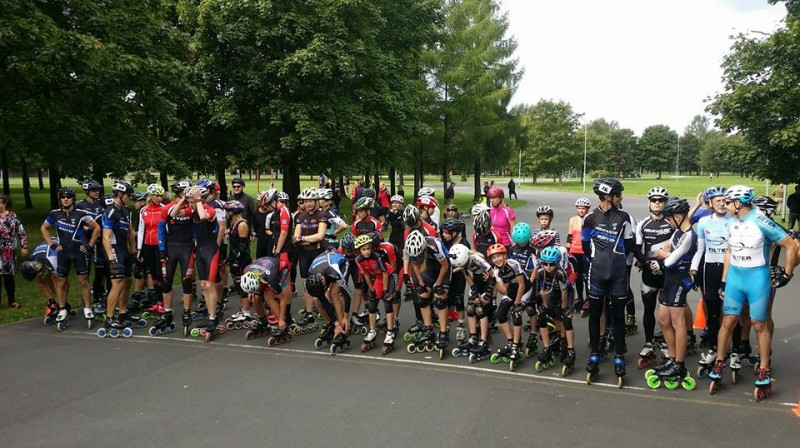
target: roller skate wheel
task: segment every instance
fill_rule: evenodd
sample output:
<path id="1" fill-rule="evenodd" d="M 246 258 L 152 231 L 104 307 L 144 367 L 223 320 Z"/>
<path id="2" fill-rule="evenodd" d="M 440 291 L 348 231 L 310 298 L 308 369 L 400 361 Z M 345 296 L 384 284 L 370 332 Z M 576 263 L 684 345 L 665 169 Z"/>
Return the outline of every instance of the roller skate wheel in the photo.
<path id="1" fill-rule="evenodd" d="M 201 333 L 201 332 L 199 328 L 193 328 L 192 330 L 191 328 L 190 335 L 193 337 L 199 337 Z"/>
<path id="2" fill-rule="evenodd" d="M 242 323 L 242 327 L 245 329 L 247 329 L 251 328 L 252 323 L 250 322 L 252 321 L 246 321 Z"/>
<path id="3" fill-rule="evenodd" d="M 255 333 L 251 330 L 248 330 L 245 334 L 245 338 L 246 340 L 250 340 L 254 338 L 255 337 Z"/>
<path id="4" fill-rule="evenodd" d="M 270 337 L 267 342 L 268 346 L 270 346 L 271 347 L 276 345 L 277 341 L 275 337 Z"/>
<path id="5" fill-rule="evenodd" d="M 225 327 L 223 326 L 221 326 L 217 328 L 217 330 L 220 334 L 224 334 L 227 331 Z"/>
<path id="6" fill-rule="evenodd" d="M 233 330 L 234 328 L 234 324 L 228 320 L 225 324 L 226 328 L 230 329 L 228 330 Z"/>
<path id="7" fill-rule="evenodd" d="M 753 369 L 754 375 L 758 375 L 758 371 L 760 366 L 760 362 L 758 360 L 756 361 L 755 361 L 753 365 Z"/>
<path id="8" fill-rule="evenodd" d="M 664 385 L 666 389 L 671 390 L 675 390 L 679 386 L 679 382 L 677 380 L 673 379 L 668 379 L 664 380 Z"/>
<path id="9" fill-rule="evenodd" d="M 655 375 L 651 375 L 653 376 L 646 376 L 646 382 L 648 386 L 652 389 L 658 389 L 661 385 L 661 381 L 659 377 Z"/>
<path id="10" fill-rule="evenodd" d="M 445 356 L 445 349 L 441 348 L 443 349 L 439 349 L 439 360 L 443 360 Z"/>
<path id="11" fill-rule="evenodd" d="M 504 355 L 502 359 L 504 363 L 509 363 L 510 361 L 510 357 L 508 355 Z"/>
<path id="12" fill-rule="evenodd" d="M 362 335 L 366 335 L 368 332 L 368 330 L 366 326 L 360 328 L 360 334 Z"/>
<path id="13" fill-rule="evenodd" d="M 471 353 L 469 356 L 469 359 L 470 363 L 474 363 L 477 362 L 477 358 L 476 355 Z"/>
<path id="14" fill-rule="evenodd" d="M 291 333 L 298 335 L 300 332 L 300 328 L 296 326 L 293 326 L 291 329 Z"/>
<path id="15" fill-rule="evenodd" d="M 91 329 L 92 327 L 92 319 L 86 319 L 86 321 L 87 329 Z"/>
<path id="16" fill-rule="evenodd" d="M 416 353 L 417 352 L 415 344 L 411 343 L 407 345 L 407 352 L 410 354 Z"/>
<path id="17" fill-rule="evenodd" d="M 111 338 L 118 338 L 120 333 L 118 329 L 112 328 L 109 332 L 109 334 Z"/>
<path id="18" fill-rule="evenodd" d="M 69 314 L 70 317 L 74 317 L 73 318 L 78 316 L 78 312 L 77 309 L 70 309 Z"/>
<path id="19" fill-rule="evenodd" d="M 170 332 L 175 332 L 177 328 L 177 324 L 175 322 L 171 322 L 168 328 Z"/>
<path id="20" fill-rule="evenodd" d="M 515 362 L 517 361 L 511 360 L 509 363 L 509 369 L 511 372 L 515 372 L 514 371 L 517 363 Z"/>
<path id="21" fill-rule="evenodd" d="M 763 400 L 768 396 L 770 395 L 771 391 L 771 386 L 767 386 L 765 387 L 756 387 L 754 390 L 753 395 L 756 402 L 759 402 Z"/>
<path id="22" fill-rule="evenodd" d="M 454 357 L 459 357 L 459 350 L 458 348 L 454 348 L 451 352 L 451 355 Z"/>
<path id="23" fill-rule="evenodd" d="M 544 369 L 544 365 L 539 361 L 536 361 L 534 367 L 537 373 L 542 371 Z"/>
<path id="24" fill-rule="evenodd" d="M 99 328 L 96 333 L 99 338 L 105 338 L 108 333 L 107 332 L 106 328 Z"/>
<path id="25" fill-rule="evenodd" d="M 150 327 L 149 331 L 149 335 L 153 337 L 154 337 L 159 333 L 159 329 L 155 327 Z"/>
<path id="26" fill-rule="evenodd" d="M 748 359 L 748 364 L 751 366 L 756 366 L 759 360 L 760 359 L 756 356 L 749 356 Z"/>
<path id="27" fill-rule="evenodd" d="M 54 320 L 54 319 L 49 316 L 45 316 L 43 320 L 43 324 L 46 326 L 53 324 Z"/>
<path id="28" fill-rule="evenodd" d="M 645 360 L 641 358 L 640 357 L 637 361 L 637 365 L 638 369 L 642 369 L 647 366 L 646 365 Z"/>
<path id="29" fill-rule="evenodd" d="M 524 350 L 525 357 L 530 357 L 531 352 L 530 348 L 527 348 L 527 346 Z"/>
<path id="30" fill-rule="evenodd" d="M 65 319 L 65 321 L 58 322 L 57 326 L 57 330 L 60 332 L 64 331 L 67 327 L 68 326 Z"/>
<path id="31" fill-rule="evenodd" d="M 126 338 L 128 338 L 132 337 L 133 333 L 132 329 L 127 327 L 122 330 L 121 335 Z"/>
<path id="32" fill-rule="evenodd" d="M 716 381 L 712 380 L 710 384 L 709 385 L 709 394 L 712 395 L 716 394 L 719 388 L 719 383 Z"/>
<path id="33" fill-rule="evenodd" d="M 655 369 L 650 369 L 646 370 L 644 375 L 646 379 L 648 379 L 652 377 L 657 377 L 656 372 L 655 374 Z"/>
<path id="34" fill-rule="evenodd" d="M 137 321 L 137 325 L 141 328 L 142 328 L 146 327 L 147 323 L 145 319 L 140 319 Z"/>
<path id="35" fill-rule="evenodd" d="M 490 358 L 490 362 L 493 364 L 495 364 L 499 363 L 500 359 L 500 357 L 497 353 L 493 353 Z"/>
<path id="36" fill-rule="evenodd" d="M 622 387 L 623 389 L 623 378 L 622 376 L 618 376 L 617 379 L 617 387 L 621 389 Z"/>
<path id="37" fill-rule="evenodd" d="M 315 348 L 318 350 L 322 348 L 324 344 L 324 342 L 321 338 L 317 338 L 314 343 Z"/>
<path id="38" fill-rule="evenodd" d="M 410 333 L 405 333 L 403 336 L 403 340 L 406 342 L 411 342 L 411 340 L 412 338 Z"/>
<path id="39" fill-rule="evenodd" d="M 329 350 L 331 355 L 335 356 L 336 355 L 338 351 L 338 347 L 335 345 L 331 345 L 331 346 Z"/>
<path id="40" fill-rule="evenodd" d="M 213 332 L 206 332 L 205 337 L 205 342 L 208 343 L 210 342 L 213 336 Z"/>
<path id="41" fill-rule="evenodd" d="M 681 385 L 685 390 L 690 391 L 695 389 L 697 384 L 695 380 L 692 377 L 686 376 L 681 383 Z"/>
<path id="42" fill-rule="evenodd" d="M 183 327 L 184 329 L 183 333 L 184 337 L 185 337 L 189 336 L 191 329 L 190 331 L 190 327 L 186 326 Z"/>
<path id="43" fill-rule="evenodd" d="M 381 350 L 381 355 L 384 356 L 390 352 L 391 348 L 391 346 L 384 345 Z"/>
<path id="44" fill-rule="evenodd" d="M 586 378 L 586 383 L 590 385 L 594 379 L 594 375 L 591 373 L 587 373 Z"/>
<path id="45" fill-rule="evenodd" d="M 566 377 L 571 373 L 571 369 L 569 366 L 565 365 L 563 366 L 562 367 L 562 377 Z"/>
<path id="46" fill-rule="evenodd" d="M 698 366 L 696 370 L 697 377 L 701 379 L 705 377 L 706 373 L 706 369 L 704 367 L 700 366 Z"/>
<path id="47" fill-rule="evenodd" d="M 435 344 L 431 343 L 432 342 L 427 342 L 425 345 L 425 351 L 428 352 L 432 352 L 436 349 Z"/>
<path id="48" fill-rule="evenodd" d="M 241 330 L 243 327 L 241 322 L 236 322 L 231 326 L 226 325 L 226 329 L 229 330 Z"/>
<path id="49" fill-rule="evenodd" d="M 736 384 L 738 375 L 736 370 L 732 370 L 731 373 L 731 378 L 732 384 Z"/>

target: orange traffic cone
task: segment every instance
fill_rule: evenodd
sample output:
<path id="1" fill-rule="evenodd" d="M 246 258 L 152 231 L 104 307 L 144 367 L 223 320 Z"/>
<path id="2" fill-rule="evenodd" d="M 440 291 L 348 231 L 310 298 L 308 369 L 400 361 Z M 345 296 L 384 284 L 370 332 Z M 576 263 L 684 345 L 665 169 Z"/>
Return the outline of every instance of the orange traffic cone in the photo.
<path id="1" fill-rule="evenodd" d="M 796 416 L 800 417 L 800 400 L 797 407 L 792 409 Z"/>
<path id="2" fill-rule="evenodd" d="M 701 298 L 699 302 L 693 326 L 695 330 L 703 330 L 706 326 L 705 308 L 703 299 Z"/>

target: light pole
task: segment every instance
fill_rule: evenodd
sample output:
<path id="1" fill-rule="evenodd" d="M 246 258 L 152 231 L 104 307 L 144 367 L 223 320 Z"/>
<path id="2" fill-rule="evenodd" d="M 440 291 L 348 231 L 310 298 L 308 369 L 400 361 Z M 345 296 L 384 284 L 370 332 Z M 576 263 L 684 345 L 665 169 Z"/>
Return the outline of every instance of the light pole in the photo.
<path id="1" fill-rule="evenodd" d="M 586 179 L 587 157 L 587 143 L 588 137 L 587 124 L 585 121 L 584 126 L 584 146 L 583 169 L 583 192 L 586 193 Z"/>
<path id="2" fill-rule="evenodd" d="M 522 149 L 520 149 L 519 152 L 518 172 L 518 181 L 520 184 L 521 185 L 522 184 L 521 173 L 521 165 Z"/>
<path id="3" fill-rule="evenodd" d="M 679 174 L 679 168 L 680 148 L 680 135 L 678 135 L 677 142 L 676 164 L 676 182 L 678 182 Z"/>

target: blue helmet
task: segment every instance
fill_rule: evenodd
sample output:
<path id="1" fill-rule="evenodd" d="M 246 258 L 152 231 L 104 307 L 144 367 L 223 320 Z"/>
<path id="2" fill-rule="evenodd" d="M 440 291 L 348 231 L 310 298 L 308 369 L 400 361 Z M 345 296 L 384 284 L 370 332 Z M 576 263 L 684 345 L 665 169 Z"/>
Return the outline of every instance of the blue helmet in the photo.
<path id="1" fill-rule="evenodd" d="M 740 185 L 736 185 L 731 187 L 726 191 L 724 195 L 725 199 L 730 201 L 737 200 L 744 204 L 750 204 L 755 198 L 753 189 L 746 186 Z"/>
<path id="2" fill-rule="evenodd" d="M 556 263 L 560 262 L 562 257 L 561 252 L 557 247 L 553 246 L 549 246 L 544 249 L 540 255 L 541 262 Z"/>
<path id="3" fill-rule="evenodd" d="M 215 184 L 216 184 L 213 180 L 207 179 L 199 179 L 195 185 L 196 186 L 200 187 L 205 188 L 208 190 L 212 190 L 215 188 Z"/>
<path id="4" fill-rule="evenodd" d="M 531 237 L 531 228 L 527 223 L 521 222 L 515 225 L 512 231 L 511 237 L 514 242 L 518 244 L 526 244 L 530 243 Z"/>
<path id="5" fill-rule="evenodd" d="M 714 186 L 709 188 L 704 191 L 704 198 L 706 202 L 707 202 L 716 197 L 725 195 L 726 191 L 727 190 L 723 187 L 718 186 Z"/>

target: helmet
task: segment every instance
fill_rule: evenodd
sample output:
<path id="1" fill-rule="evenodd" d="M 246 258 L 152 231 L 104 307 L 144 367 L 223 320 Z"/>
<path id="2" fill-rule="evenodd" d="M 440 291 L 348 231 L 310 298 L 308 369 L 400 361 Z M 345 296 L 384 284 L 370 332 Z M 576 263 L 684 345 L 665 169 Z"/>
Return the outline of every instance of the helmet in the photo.
<path id="1" fill-rule="evenodd" d="M 375 190 L 369 188 L 365 188 L 363 191 L 363 197 L 373 198 L 373 200 L 376 196 L 376 194 Z"/>
<path id="2" fill-rule="evenodd" d="M 591 203 L 590 199 L 586 198 L 578 198 L 575 203 L 575 207 L 591 207 Z"/>
<path id="3" fill-rule="evenodd" d="M 147 193 L 145 192 L 136 192 L 138 193 L 134 193 L 131 197 L 136 202 L 145 201 L 147 197 Z"/>
<path id="4" fill-rule="evenodd" d="M 422 196 L 417 199 L 416 203 L 417 207 L 438 207 L 438 202 L 433 197 L 429 196 Z"/>
<path id="5" fill-rule="evenodd" d="M 231 185 L 240 184 L 243 188 L 245 185 L 245 181 L 240 177 L 236 177 L 231 181 Z"/>
<path id="6" fill-rule="evenodd" d="M 390 198 L 390 202 L 398 202 L 401 204 L 405 203 L 404 202 L 404 200 L 403 196 L 399 195 L 395 195 Z"/>
<path id="7" fill-rule="evenodd" d="M 361 210 L 369 210 L 373 208 L 374 204 L 374 199 L 373 199 L 369 197 L 361 197 L 356 201 L 355 208 L 356 211 Z"/>
<path id="8" fill-rule="evenodd" d="M 709 201 L 715 197 L 721 196 L 725 196 L 726 191 L 725 187 L 716 186 L 708 188 L 704 192 L 704 200 Z"/>
<path id="9" fill-rule="evenodd" d="M 157 184 L 149 184 L 146 191 L 148 195 L 155 195 L 159 196 L 164 194 L 164 188 L 161 186 Z"/>
<path id="10" fill-rule="evenodd" d="M 369 235 L 370 239 L 371 237 L 373 247 L 377 247 L 379 245 L 383 242 L 383 238 L 379 232 L 373 232 L 369 233 Z"/>
<path id="11" fill-rule="evenodd" d="M 93 190 L 102 190 L 102 185 L 98 182 L 92 179 L 91 179 L 82 183 L 82 189 L 87 192 Z"/>
<path id="12" fill-rule="evenodd" d="M 368 244 L 372 245 L 372 239 L 370 235 L 368 234 L 362 234 L 364 235 L 360 235 L 355 238 L 355 248 L 358 249 Z"/>
<path id="13" fill-rule="evenodd" d="M 419 197 L 427 196 L 434 197 L 435 197 L 435 189 L 431 187 L 423 187 L 418 190 L 417 195 Z"/>
<path id="14" fill-rule="evenodd" d="M 504 191 L 499 187 L 495 186 L 490 188 L 489 188 L 486 193 L 486 197 L 488 198 L 492 198 L 496 197 L 503 198 L 504 196 Z"/>
<path id="15" fill-rule="evenodd" d="M 465 224 L 462 220 L 452 218 L 448 218 L 441 222 L 440 227 L 441 230 L 446 230 L 449 232 L 459 232 L 465 230 Z"/>
<path id="16" fill-rule="evenodd" d="M 319 199 L 330 200 L 333 198 L 333 190 L 326 188 L 322 188 L 316 191 Z"/>
<path id="17" fill-rule="evenodd" d="M 494 255 L 499 253 L 506 254 L 507 250 L 504 245 L 500 244 L 492 244 L 487 250 L 487 256 L 490 257 Z"/>
<path id="18" fill-rule="evenodd" d="M 107 207 L 113 204 L 113 196 L 109 194 L 102 196 L 103 204 Z"/>
<path id="19" fill-rule="evenodd" d="M 420 256 L 423 252 L 425 248 L 425 238 L 422 233 L 418 230 L 413 230 L 408 236 L 405 242 L 405 249 L 411 257 L 416 257 Z"/>
<path id="20" fill-rule="evenodd" d="M 270 189 L 263 192 L 260 201 L 261 206 L 265 206 L 273 201 L 278 198 L 278 192 L 274 189 Z"/>
<path id="21" fill-rule="evenodd" d="M 600 178 L 595 180 L 593 189 L 594 193 L 601 197 L 604 195 L 615 194 L 621 194 L 624 188 L 617 178 L 609 177 L 607 178 Z"/>
<path id="22" fill-rule="evenodd" d="M 251 294 L 256 294 L 260 291 L 261 277 L 257 272 L 253 271 L 248 271 L 243 274 L 240 280 L 240 286 L 242 290 L 246 293 Z"/>
<path id="23" fill-rule="evenodd" d="M 687 200 L 676 197 L 670 197 L 667 202 L 664 208 L 663 212 L 664 216 L 669 216 L 679 214 L 688 213 L 690 206 Z"/>
<path id="24" fill-rule="evenodd" d="M 404 210 L 403 215 L 403 221 L 407 226 L 411 226 L 415 225 L 420 222 L 420 218 L 421 219 L 419 210 L 412 204 L 408 204 Z"/>
<path id="25" fill-rule="evenodd" d="M 758 196 L 752 200 L 753 206 L 757 207 L 763 214 L 769 217 L 774 213 L 777 207 L 778 203 L 770 197 L 764 196 Z"/>
<path id="26" fill-rule="evenodd" d="M 537 218 L 541 216 L 542 215 L 547 215 L 551 217 L 551 219 L 554 215 L 554 213 L 551 207 L 546 205 L 545 205 L 538 207 L 536 213 Z"/>
<path id="27" fill-rule="evenodd" d="M 298 195 L 298 199 L 307 200 L 317 200 L 318 198 L 317 194 L 317 190 L 312 188 L 308 188 L 304 190 Z"/>
<path id="28" fill-rule="evenodd" d="M 547 230 L 540 231 L 533 237 L 532 242 L 533 246 L 538 249 L 554 245 L 556 240 L 557 232 L 554 230 L 549 229 Z"/>
<path id="29" fill-rule="evenodd" d="M 347 252 L 352 252 L 355 248 L 355 237 L 350 233 L 345 233 L 342 237 L 340 242 L 343 250 Z"/>
<path id="30" fill-rule="evenodd" d="M 479 233 L 484 233 L 488 231 L 490 227 L 490 215 L 488 211 L 484 211 L 474 217 L 473 222 L 473 228 Z"/>
<path id="31" fill-rule="evenodd" d="M 736 185 L 727 189 L 727 190 L 724 196 L 727 200 L 739 200 L 743 204 L 748 204 L 752 202 L 755 197 L 754 192 L 751 188 L 741 185 Z"/>
<path id="32" fill-rule="evenodd" d="M 530 243 L 531 237 L 531 228 L 527 223 L 521 222 L 516 224 L 512 230 L 511 238 L 515 243 L 520 244 L 526 244 Z"/>
<path id="33" fill-rule="evenodd" d="M 177 194 L 191 186 L 191 183 L 187 180 L 179 180 L 181 181 L 176 181 L 171 187 L 172 191 Z"/>
<path id="34" fill-rule="evenodd" d="M 197 185 L 191 187 L 186 190 L 185 195 L 188 198 L 203 198 L 207 196 L 209 192 L 207 188 Z"/>
<path id="35" fill-rule="evenodd" d="M 277 193 L 277 197 L 279 201 L 279 202 L 286 203 L 289 201 L 289 197 L 287 193 L 281 191 Z"/>
<path id="36" fill-rule="evenodd" d="M 29 281 L 33 280 L 41 269 L 42 265 L 39 261 L 29 260 L 21 263 L 21 272 L 24 279 Z"/>
<path id="37" fill-rule="evenodd" d="M 319 273 L 315 274 L 309 274 L 306 280 L 305 288 L 308 293 L 313 296 L 321 296 L 325 291 L 325 280 L 323 274 Z"/>
<path id="38" fill-rule="evenodd" d="M 668 191 L 664 188 L 659 186 L 655 186 L 657 187 L 654 187 L 649 190 L 647 195 L 648 199 L 654 197 L 661 197 L 668 198 L 669 196 Z"/>
<path id="39" fill-rule="evenodd" d="M 211 190 L 215 189 L 217 183 L 212 180 L 208 179 L 201 179 L 197 181 L 196 186 L 205 188 L 207 190 Z"/>
<path id="40" fill-rule="evenodd" d="M 551 246 L 546 248 L 540 253 L 540 258 L 542 262 L 553 263 L 557 263 L 561 261 L 562 255 L 560 250 L 557 247 Z"/>
<path id="41" fill-rule="evenodd" d="M 456 244 L 451 247 L 449 252 L 448 257 L 452 266 L 456 268 L 465 267 L 469 259 L 469 249 L 465 245 L 461 244 Z"/>
<path id="42" fill-rule="evenodd" d="M 58 190 L 58 195 L 59 197 L 66 196 L 74 199 L 76 195 L 76 193 L 74 189 L 70 187 L 63 187 Z"/>
<path id="43" fill-rule="evenodd" d="M 481 203 L 479 203 L 474 205 L 471 209 L 471 213 L 473 217 L 477 216 L 479 214 L 483 211 L 489 211 L 490 207 L 485 204 Z"/>
<path id="44" fill-rule="evenodd" d="M 120 192 L 129 194 L 133 195 L 134 189 L 132 185 L 126 181 L 122 180 L 116 180 L 112 185 L 112 192 Z"/>
<path id="45" fill-rule="evenodd" d="M 243 212 L 245 208 L 243 204 L 239 201 L 235 200 L 230 200 L 225 203 L 224 208 L 225 210 L 234 214 L 239 214 Z"/>

